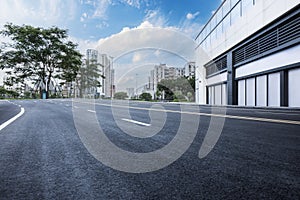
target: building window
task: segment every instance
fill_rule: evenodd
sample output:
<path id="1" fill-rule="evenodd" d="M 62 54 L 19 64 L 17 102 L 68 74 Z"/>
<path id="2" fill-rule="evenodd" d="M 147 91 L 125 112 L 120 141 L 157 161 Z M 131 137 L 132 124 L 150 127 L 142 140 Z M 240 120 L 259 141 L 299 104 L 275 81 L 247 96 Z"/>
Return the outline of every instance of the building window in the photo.
<path id="1" fill-rule="evenodd" d="M 223 14 L 223 18 L 229 13 L 230 9 L 230 1 L 228 0 L 226 1 L 225 1 L 222 7 Z"/>
<path id="2" fill-rule="evenodd" d="M 247 11 L 253 4 L 253 0 L 242 0 L 242 15 L 244 15 Z"/>
<path id="3" fill-rule="evenodd" d="M 231 7 L 234 7 L 237 3 L 238 2 L 241 0 L 231 0 Z"/>
<path id="4" fill-rule="evenodd" d="M 222 23 L 221 23 L 217 26 L 216 31 L 217 38 L 219 38 L 223 33 Z"/>
<path id="5" fill-rule="evenodd" d="M 231 20 L 231 24 L 234 24 L 236 20 L 237 21 L 241 16 L 241 3 L 239 2 L 233 9 L 230 14 Z"/>
<path id="6" fill-rule="evenodd" d="M 230 26 L 230 15 L 227 15 L 225 19 L 224 18 L 222 25 L 223 23 L 223 32 L 226 32 L 227 30 Z"/>
<path id="7" fill-rule="evenodd" d="M 216 14 L 216 19 L 218 21 L 216 21 L 218 25 L 222 20 L 223 16 L 222 11 L 222 9 L 219 9 Z"/>

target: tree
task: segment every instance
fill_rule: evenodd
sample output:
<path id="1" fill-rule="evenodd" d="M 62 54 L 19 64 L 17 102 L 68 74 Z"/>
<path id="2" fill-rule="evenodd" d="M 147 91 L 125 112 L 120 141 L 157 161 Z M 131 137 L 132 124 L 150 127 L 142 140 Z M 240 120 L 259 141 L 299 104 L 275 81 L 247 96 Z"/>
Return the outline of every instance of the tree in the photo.
<path id="1" fill-rule="evenodd" d="M 127 98 L 128 98 L 128 96 L 126 92 L 117 92 L 114 94 L 114 98 L 117 99 L 123 99 L 123 100 Z"/>
<path id="2" fill-rule="evenodd" d="M 80 97 L 83 97 L 83 94 L 93 94 L 94 96 L 97 87 L 101 87 L 101 84 L 99 80 L 98 80 L 100 77 L 105 78 L 105 76 L 101 74 L 101 69 L 100 71 L 99 66 L 100 64 L 95 61 L 97 60 L 86 60 L 80 68 L 79 71 L 79 78 L 77 82 L 77 85 L 79 85 L 79 89 Z"/>
<path id="3" fill-rule="evenodd" d="M 146 92 L 142 93 L 139 97 L 141 100 L 150 101 L 152 100 L 152 95 L 149 93 L 144 93 Z"/>
<path id="4" fill-rule="evenodd" d="M 169 100 L 173 100 L 174 98 L 174 80 L 164 79 L 160 81 L 157 86 L 158 91 L 160 91 L 164 99 Z"/>
<path id="5" fill-rule="evenodd" d="M 0 87 L 0 98 L 4 98 L 6 95 L 10 97 L 17 98 L 19 95 L 19 93 L 15 91 L 11 90 L 8 90 L 3 87 Z"/>
<path id="6" fill-rule="evenodd" d="M 157 86 L 157 90 L 161 93 L 164 98 L 164 99 L 169 100 L 184 101 L 189 98 L 190 102 L 194 100 L 195 86 L 195 78 L 193 77 L 189 78 L 185 77 L 180 77 L 176 79 L 164 79 L 159 82 Z"/>
<path id="7" fill-rule="evenodd" d="M 9 69 L 8 74 L 15 84 L 16 83 L 27 81 L 41 82 L 40 92 L 45 89 L 47 98 L 51 81 L 54 77 L 60 79 L 61 81 L 70 82 L 74 80 L 80 67 L 82 62 L 81 60 L 82 56 L 76 49 L 77 45 L 72 42 L 67 40 L 68 37 L 67 30 L 60 29 L 56 27 L 46 29 L 38 27 L 34 27 L 27 25 L 20 26 L 9 23 L 9 24 L 4 25 L 4 29 L 0 33 L 3 36 L 10 37 L 11 41 L 3 45 L 0 52 L 0 69 Z"/>

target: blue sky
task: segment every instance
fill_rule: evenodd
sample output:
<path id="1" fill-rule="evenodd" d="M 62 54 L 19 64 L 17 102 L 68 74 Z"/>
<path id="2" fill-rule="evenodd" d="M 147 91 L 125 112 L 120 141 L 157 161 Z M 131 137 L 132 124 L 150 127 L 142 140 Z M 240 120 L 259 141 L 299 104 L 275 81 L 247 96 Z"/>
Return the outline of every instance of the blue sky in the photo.
<path id="1" fill-rule="evenodd" d="M 216 9 L 220 1 L 194 0 L 171 0 L 149 1 L 127 0 L 107 1 L 108 6 L 105 3 L 101 4 L 89 1 L 85 1 L 83 0 L 80 8 L 80 12 L 77 13 L 77 21 L 72 22 L 68 25 L 75 28 L 73 33 L 75 37 L 83 37 L 86 39 L 98 39 L 120 32 L 125 27 L 136 27 L 146 20 L 155 25 L 164 27 L 169 26 L 177 27 L 180 29 L 186 29 L 190 24 L 199 27 L 208 20 L 213 10 Z M 97 13 L 98 9 L 102 7 L 103 11 Z M 192 37 L 197 33 L 189 33 Z M 80 17 L 81 21 L 78 21 Z M 77 27 L 73 25 L 76 24 Z M 81 27 L 80 29 L 76 28 Z"/>
<path id="2" fill-rule="evenodd" d="M 214 12 L 222 2 L 222 0 L 1 0 L 0 13 L 0 29 L 4 24 L 9 22 L 20 25 L 25 24 L 47 28 L 53 26 L 69 30 L 69 35 L 71 40 L 79 44 L 78 48 L 83 55 L 88 48 L 95 48 L 101 53 L 105 53 L 116 58 L 124 54 L 123 58 L 114 63 L 116 74 L 116 82 L 119 82 L 121 86 L 128 87 L 124 81 L 134 82 L 136 72 L 140 75 L 141 84 L 143 84 L 149 74 L 152 67 L 155 63 L 164 63 L 170 66 L 183 67 L 184 63 L 188 61 L 194 61 L 194 41 L 195 37 Z M 120 80 L 119 77 L 126 77 L 126 80 Z M 4 37 L 0 41 L 6 41 Z M 0 76 L 4 74 L 0 70 Z"/>
<path id="3" fill-rule="evenodd" d="M 89 41 L 93 42 L 98 40 L 120 32 L 125 28 L 132 28 L 137 27 L 146 21 L 155 26 L 164 27 L 175 27 L 189 36 L 194 37 L 200 29 L 203 24 L 209 19 L 213 10 L 217 9 L 222 0 L 129 0 L 1 0 L 0 17 L 0 27 L 7 22 L 12 22 L 18 24 L 30 24 L 36 26 L 48 27 L 53 25 L 69 30 L 69 35 L 79 41 Z"/>

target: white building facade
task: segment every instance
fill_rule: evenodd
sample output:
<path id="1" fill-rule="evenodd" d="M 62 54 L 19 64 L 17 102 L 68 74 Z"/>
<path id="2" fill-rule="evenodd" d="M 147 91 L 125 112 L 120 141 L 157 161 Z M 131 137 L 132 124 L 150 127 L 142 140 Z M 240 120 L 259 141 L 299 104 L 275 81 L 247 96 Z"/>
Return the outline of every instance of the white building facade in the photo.
<path id="1" fill-rule="evenodd" d="M 103 79 L 102 77 L 101 82 L 102 87 L 101 90 L 101 94 L 108 98 L 113 98 L 115 91 L 114 78 L 113 59 L 107 55 L 105 54 L 100 54 L 99 57 L 99 61 L 101 68 L 102 74 L 105 78 Z"/>
<path id="2" fill-rule="evenodd" d="M 300 0 L 224 0 L 221 5 L 201 31 L 196 38 L 197 45 L 196 52 L 196 102 L 201 104 L 222 105 L 257 106 L 284 107 L 300 107 L 300 95 L 298 87 L 300 86 Z"/>
<path id="3" fill-rule="evenodd" d="M 101 85 L 101 87 L 97 87 L 97 91 L 96 92 L 101 96 L 103 96 L 107 98 L 113 98 L 115 92 L 114 77 L 115 76 L 113 66 L 113 58 L 105 54 L 101 54 L 96 50 L 92 49 L 88 49 L 86 54 L 86 58 L 89 62 L 97 65 L 99 69 L 101 75 L 98 79 Z"/>

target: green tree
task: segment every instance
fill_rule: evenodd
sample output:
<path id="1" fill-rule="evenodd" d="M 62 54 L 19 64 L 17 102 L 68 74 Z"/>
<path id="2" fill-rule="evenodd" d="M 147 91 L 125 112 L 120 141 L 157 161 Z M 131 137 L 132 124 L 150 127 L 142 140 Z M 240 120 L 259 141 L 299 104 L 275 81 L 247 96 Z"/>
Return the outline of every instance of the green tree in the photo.
<path id="1" fill-rule="evenodd" d="M 3 98 L 7 96 L 10 97 L 17 98 L 19 95 L 20 94 L 16 91 L 12 90 L 8 90 L 3 87 L 0 87 L 0 98 Z"/>
<path id="2" fill-rule="evenodd" d="M 126 92 L 117 92 L 114 94 L 114 98 L 117 99 L 123 99 L 123 100 L 127 98 L 128 98 L 128 96 Z"/>
<path id="3" fill-rule="evenodd" d="M 185 77 L 180 77 L 176 79 L 164 79 L 159 82 L 157 86 L 157 90 L 165 97 L 163 98 L 167 100 L 186 101 L 186 97 L 191 101 L 195 100 L 194 99 L 195 87 L 195 78 L 193 77 L 189 78 Z"/>
<path id="4" fill-rule="evenodd" d="M 77 73 L 82 62 L 81 60 L 82 56 L 76 49 L 77 45 L 72 42 L 67 40 L 68 37 L 67 30 L 60 29 L 56 27 L 46 29 L 38 27 L 34 27 L 27 25 L 20 26 L 9 23 L 4 25 L 4 29 L 0 32 L 1 35 L 11 38 L 10 42 L 6 43 L 1 47 L 0 56 L 0 69 L 11 69 L 8 73 L 13 81 L 13 83 L 23 82 L 27 80 L 43 83 L 43 88 L 39 88 L 47 91 L 47 98 L 51 81 L 53 78 L 57 78 L 62 81 L 69 82 L 73 81 L 76 77 Z"/>
<path id="5" fill-rule="evenodd" d="M 146 92 L 142 93 L 139 97 L 141 100 L 150 101 L 152 100 L 152 95 L 149 93 L 144 93 Z"/>
<path id="6" fill-rule="evenodd" d="M 0 86 L 0 99 L 5 97 L 6 93 L 7 95 L 7 90 L 3 87 Z"/>
<path id="7" fill-rule="evenodd" d="M 174 81 L 172 80 L 166 79 L 164 79 L 160 81 L 157 86 L 157 90 L 161 92 L 161 95 L 165 96 L 164 97 L 164 99 L 169 100 L 173 100 L 174 98 Z"/>
<path id="8" fill-rule="evenodd" d="M 95 61 L 97 60 L 86 60 L 80 68 L 79 71 L 79 78 L 77 82 L 77 85 L 79 85 L 79 89 L 80 97 L 83 97 L 83 94 L 95 94 L 96 89 L 97 87 L 101 87 L 101 84 L 99 80 L 100 77 L 105 78 L 105 76 L 101 74 L 101 70 L 99 68 L 100 64 Z"/>

